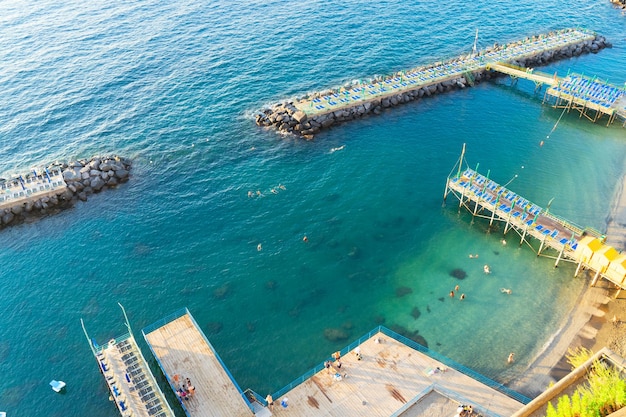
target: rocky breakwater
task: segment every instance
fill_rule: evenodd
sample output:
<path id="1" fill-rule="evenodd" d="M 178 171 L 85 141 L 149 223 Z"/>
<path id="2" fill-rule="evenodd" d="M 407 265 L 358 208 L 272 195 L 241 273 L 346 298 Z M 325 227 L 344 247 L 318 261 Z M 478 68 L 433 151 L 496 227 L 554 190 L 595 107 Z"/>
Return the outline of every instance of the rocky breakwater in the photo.
<path id="1" fill-rule="evenodd" d="M 72 207 L 78 201 L 86 201 L 89 195 L 128 181 L 132 163 L 129 159 L 116 156 L 108 157 L 94 157 L 88 160 L 84 159 L 68 163 L 50 165 L 47 170 L 61 170 L 61 175 L 65 185 L 60 180 L 52 182 L 60 185 L 46 190 L 40 192 L 35 188 L 33 193 L 7 201 L 0 210 L 0 228 L 34 220 L 43 216 L 57 213 L 64 209 Z M 43 182 L 47 182 L 45 176 Z"/>
<path id="2" fill-rule="evenodd" d="M 361 89 L 363 85 L 350 84 L 337 88 L 311 94 L 294 100 L 276 104 L 256 115 L 256 125 L 275 128 L 280 132 L 297 135 L 309 140 L 322 130 L 336 124 L 360 118 L 372 114 L 378 115 L 386 109 L 438 94 L 468 87 L 489 79 L 502 76 L 502 74 L 481 68 L 477 70 L 460 73 L 440 82 L 436 82 L 382 97 L 374 97 L 368 100 L 362 100 L 335 110 L 308 115 L 294 105 L 303 100 L 309 101 L 318 98 L 322 100 L 327 96 L 356 88 Z M 596 35 L 594 39 L 560 47 L 526 56 L 522 59 L 511 61 L 510 64 L 529 67 L 541 66 L 557 60 L 569 58 L 588 53 L 598 53 L 601 49 L 612 46 L 604 37 Z M 370 81 L 374 89 L 379 89 L 387 80 L 405 76 L 408 73 L 438 69 L 451 65 L 458 64 L 463 65 L 475 57 L 471 55 L 464 55 L 440 64 L 435 64 L 393 74 L 387 77 L 379 77 Z M 478 57 L 494 52 L 503 51 L 509 48 L 544 39 L 549 34 L 530 37 L 523 40 L 505 45 L 496 44 L 480 52 Z"/>

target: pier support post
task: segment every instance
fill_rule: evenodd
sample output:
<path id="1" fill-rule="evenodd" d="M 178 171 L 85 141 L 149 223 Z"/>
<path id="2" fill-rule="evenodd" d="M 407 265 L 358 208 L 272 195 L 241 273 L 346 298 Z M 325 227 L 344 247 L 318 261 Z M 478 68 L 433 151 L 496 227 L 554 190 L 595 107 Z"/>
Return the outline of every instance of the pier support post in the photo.
<path id="1" fill-rule="evenodd" d="M 462 207 L 465 193 L 465 188 L 463 188 L 463 190 L 461 194 L 459 206 L 459 213 L 461 208 Z"/>
<path id="2" fill-rule="evenodd" d="M 494 220 L 496 208 L 494 204 L 494 207 L 492 211 L 492 214 L 489 225 L 491 227 Z"/>
<path id="3" fill-rule="evenodd" d="M 564 252 L 565 246 L 564 244 L 556 260 L 554 267 L 557 268 L 558 266 L 558 264 Z"/>
<path id="4" fill-rule="evenodd" d="M 537 253 L 537 256 L 540 256 L 542 250 L 544 246 L 546 240 L 545 236 L 544 238 L 541 242 L 539 249 Z"/>
<path id="5" fill-rule="evenodd" d="M 524 229 L 521 239 L 520 244 L 521 247 L 523 243 L 524 243 L 526 234 L 528 229 L 528 224 Z"/>
<path id="6" fill-rule="evenodd" d="M 600 275 L 600 270 L 599 268 L 595 275 L 592 281 L 591 286 L 592 287 L 594 287 Z"/>
<path id="7" fill-rule="evenodd" d="M 582 260 L 581 260 L 578 265 L 574 275 L 575 278 L 578 275 L 581 269 L 583 263 Z"/>

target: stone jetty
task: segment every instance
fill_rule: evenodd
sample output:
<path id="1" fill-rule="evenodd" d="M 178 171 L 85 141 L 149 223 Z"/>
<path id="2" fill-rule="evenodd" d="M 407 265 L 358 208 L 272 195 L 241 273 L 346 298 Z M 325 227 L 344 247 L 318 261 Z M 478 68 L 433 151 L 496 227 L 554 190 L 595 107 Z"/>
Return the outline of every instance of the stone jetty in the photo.
<path id="1" fill-rule="evenodd" d="M 30 172 L 8 180 L 4 179 L 0 181 L 0 229 L 4 227 L 34 220 L 40 217 L 57 213 L 64 209 L 72 207 L 77 201 L 86 201 L 89 195 L 128 181 L 132 162 L 128 159 L 118 156 L 98 157 L 83 159 L 68 163 L 56 163 L 42 169 L 34 169 Z"/>
<path id="2" fill-rule="evenodd" d="M 561 59 L 565 59 L 588 53 L 596 53 L 602 49 L 611 45 L 605 38 L 589 31 L 578 29 L 565 29 L 545 34 L 529 37 L 523 40 L 503 45 L 496 44 L 489 48 L 471 54 L 460 56 L 450 60 L 396 73 L 386 77 L 378 77 L 368 82 L 353 84 L 314 93 L 288 101 L 279 103 L 263 110 L 255 116 L 257 125 L 276 128 L 278 131 L 298 135 L 306 139 L 313 139 L 314 135 L 322 130 L 338 123 L 360 118 L 372 114 L 379 114 L 386 109 L 438 94 L 468 87 L 478 83 L 502 75 L 486 68 L 489 64 L 504 63 L 533 68 Z"/>

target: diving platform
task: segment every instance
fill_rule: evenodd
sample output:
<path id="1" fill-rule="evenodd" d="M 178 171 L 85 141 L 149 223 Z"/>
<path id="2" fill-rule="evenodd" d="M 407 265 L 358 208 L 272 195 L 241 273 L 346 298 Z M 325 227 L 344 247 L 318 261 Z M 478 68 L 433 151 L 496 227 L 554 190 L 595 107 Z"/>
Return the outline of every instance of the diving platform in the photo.
<path id="1" fill-rule="evenodd" d="M 504 224 L 504 235 L 512 230 L 520 236 L 520 245 L 526 244 L 536 252 L 537 256 L 545 256 L 555 259 L 555 268 L 561 260 L 578 264 L 575 275 L 584 269 L 589 269 L 594 276 L 591 286 L 595 285 L 599 278 L 604 278 L 613 283 L 618 289 L 616 297 L 622 289 L 626 289 L 626 255 L 621 255 L 612 247 L 605 244 L 606 236 L 592 228 L 583 228 L 550 212 L 550 203 L 544 208 L 530 201 L 507 188 L 508 183 L 502 185 L 489 178 L 489 172 L 486 176 L 468 167 L 463 170 L 465 147 L 456 166 L 457 173 L 447 178 L 444 194 L 444 201 L 451 192 L 459 201 L 459 209 L 466 208 L 474 217 L 483 218 L 489 221 L 489 227 L 496 221 Z M 538 250 L 531 243 L 533 239 L 539 242 Z"/>
<path id="2" fill-rule="evenodd" d="M 142 330 L 144 337 L 168 381 L 173 392 L 178 396 L 180 403 L 188 417 L 249 417 L 255 415 L 253 405 L 238 385 L 188 310 L 184 308 Z M 265 414 L 265 409 L 260 407 L 259 415 Z M 192 389 L 188 388 L 191 382 Z"/>
<path id="3" fill-rule="evenodd" d="M 153 375 L 135 340 L 124 311 L 128 332 L 118 337 L 112 339 L 104 345 L 100 345 L 94 340 L 89 338 L 82 319 L 81 323 L 86 337 L 110 392 L 110 399 L 114 401 L 119 412 L 122 417 L 175 417 L 175 416 Z"/>

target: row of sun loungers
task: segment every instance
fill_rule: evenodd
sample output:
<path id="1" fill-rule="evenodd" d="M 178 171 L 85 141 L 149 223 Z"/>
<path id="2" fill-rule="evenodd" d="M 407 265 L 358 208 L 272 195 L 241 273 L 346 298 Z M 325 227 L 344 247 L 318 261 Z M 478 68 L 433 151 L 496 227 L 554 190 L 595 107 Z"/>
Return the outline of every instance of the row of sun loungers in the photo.
<path id="1" fill-rule="evenodd" d="M 479 202 L 481 201 L 492 206 L 494 210 L 499 210 L 524 224 L 527 227 L 533 227 L 535 231 L 554 240 L 559 238 L 560 231 L 555 228 L 553 230 L 541 224 L 537 223 L 538 218 L 543 212 L 542 208 L 534 204 L 501 186 L 478 173 L 468 167 L 461 176 L 452 178 L 451 181 L 466 189 L 477 197 Z M 567 245 L 574 251 L 577 246 L 577 241 L 573 238 L 568 238 L 564 237 L 559 239 L 559 243 L 563 245 Z"/>
<path id="2" fill-rule="evenodd" d="M 564 82 L 557 86 L 553 87 L 554 92 L 562 93 L 580 99 L 585 100 L 602 107 L 609 108 L 624 96 L 624 90 L 618 88 L 598 81 L 592 80 L 575 75 L 570 75 Z"/>
<path id="3" fill-rule="evenodd" d="M 566 33 L 561 33 L 558 38 L 545 38 L 527 42 L 484 54 L 467 58 L 461 61 L 449 62 L 434 66 L 407 71 L 401 77 L 395 76 L 384 80 L 376 85 L 372 84 L 330 94 L 312 99 L 311 106 L 318 110 L 324 110 L 328 106 L 333 107 L 339 105 L 357 101 L 367 98 L 367 93 L 372 97 L 395 90 L 401 90 L 410 85 L 429 84 L 435 82 L 439 79 L 447 78 L 484 68 L 487 63 L 507 62 L 518 58 L 522 55 L 535 54 L 555 46 L 564 45 L 581 40 L 580 32 L 573 31 Z"/>

